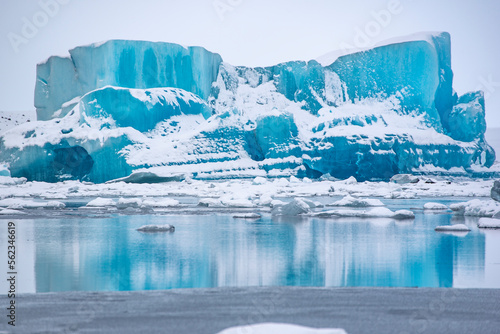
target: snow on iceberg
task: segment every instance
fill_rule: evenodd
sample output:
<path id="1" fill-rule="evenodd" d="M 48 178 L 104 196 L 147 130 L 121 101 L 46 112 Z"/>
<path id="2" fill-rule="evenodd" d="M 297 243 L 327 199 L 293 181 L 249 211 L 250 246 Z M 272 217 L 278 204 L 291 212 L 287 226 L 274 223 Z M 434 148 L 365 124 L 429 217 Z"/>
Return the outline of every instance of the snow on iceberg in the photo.
<path id="1" fill-rule="evenodd" d="M 198 47 L 186 48 L 175 44 L 116 40 L 72 49 L 68 58 L 53 57 L 38 65 L 35 100 L 39 121 L 21 125 L 6 132 L 0 137 L 0 163 L 8 166 L 11 176 L 40 181 L 84 180 L 99 183 L 117 179 L 132 182 L 138 177 L 139 182 L 149 182 L 148 173 L 165 176 L 192 173 L 194 178 L 207 179 L 248 177 L 285 176 L 295 183 L 297 177 L 319 178 L 325 175 L 340 179 L 371 180 L 389 180 L 393 175 L 421 171 L 431 165 L 436 171 L 461 170 L 474 174 L 477 166 L 490 167 L 495 160 L 495 154 L 484 138 L 484 95 L 479 91 L 458 97 L 452 89 L 451 42 L 448 33 L 429 33 L 398 42 L 343 56 L 324 66 L 316 61 L 293 61 L 266 67 L 249 68 L 225 63 L 219 55 Z"/>
<path id="2" fill-rule="evenodd" d="M 289 324 L 275 323 L 261 323 L 263 324 L 258 324 L 234 327 L 229 328 L 222 331 L 217 334 L 239 334 L 243 333 L 262 334 L 271 334 L 269 333 L 278 334 L 346 334 L 345 329 L 318 329 L 296 325 Z"/>
<path id="3" fill-rule="evenodd" d="M 328 205 L 329 206 L 337 206 L 358 207 L 371 207 L 384 206 L 384 203 L 377 199 L 372 199 L 356 198 L 349 195 L 342 199 L 333 203 Z"/>
<path id="4" fill-rule="evenodd" d="M 152 233 L 163 232 L 173 232 L 175 231 L 175 227 L 174 226 L 169 224 L 164 224 L 166 225 L 144 225 L 137 229 L 137 231 L 142 232 Z"/>

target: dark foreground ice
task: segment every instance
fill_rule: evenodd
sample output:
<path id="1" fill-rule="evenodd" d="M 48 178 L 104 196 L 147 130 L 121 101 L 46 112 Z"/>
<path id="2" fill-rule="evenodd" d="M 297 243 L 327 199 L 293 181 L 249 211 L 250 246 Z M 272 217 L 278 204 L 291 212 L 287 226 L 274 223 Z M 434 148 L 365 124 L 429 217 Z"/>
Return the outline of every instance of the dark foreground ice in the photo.
<path id="1" fill-rule="evenodd" d="M 343 328 L 350 334 L 367 333 L 500 333 L 500 290 L 474 289 L 323 288 L 267 287 L 254 288 L 183 289 L 179 290 L 128 292 L 75 292 L 17 295 L 17 324 L 15 329 L 8 326 L 5 318 L 0 324 L 0 332 L 15 333 L 134 333 L 214 334 L 228 327 L 266 322 L 288 323 L 321 328 Z M 1 298 L 3 306 L 7 300 L 4 294 Z"/>

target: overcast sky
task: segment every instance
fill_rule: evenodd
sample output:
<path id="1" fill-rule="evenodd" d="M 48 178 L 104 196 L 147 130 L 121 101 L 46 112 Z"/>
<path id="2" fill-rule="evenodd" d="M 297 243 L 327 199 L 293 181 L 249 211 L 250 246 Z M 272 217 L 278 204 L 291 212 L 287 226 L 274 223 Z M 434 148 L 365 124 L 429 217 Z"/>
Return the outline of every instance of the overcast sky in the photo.
<path id="1" fill-rule="evenodd" d="M 35 82 L 36 64 L 54 54 L 63 55 L 70 49 L 77 46 L 110 39 L 131 39 L 172 42 L 187 45 L 199 45 L 219 54 L 230 64 L 253 66 L 270 65 L 289 60 L 309 60 L 345 46 L 364 46 L 395 37 L 422 31 L 449 31 L 452 36 L 452 63 L 455 75 L 455 89 L 461 94 L 471 90 L 483 89 L 487 94 L 486 106 L 488 127 L 500 127 L 500 18 L 500 0 L 465 1 L 461 0 L 246 0 L 119 0 L 2 0 L 0 15 L 0 110 L 33 110 L 33 94 Z"/>

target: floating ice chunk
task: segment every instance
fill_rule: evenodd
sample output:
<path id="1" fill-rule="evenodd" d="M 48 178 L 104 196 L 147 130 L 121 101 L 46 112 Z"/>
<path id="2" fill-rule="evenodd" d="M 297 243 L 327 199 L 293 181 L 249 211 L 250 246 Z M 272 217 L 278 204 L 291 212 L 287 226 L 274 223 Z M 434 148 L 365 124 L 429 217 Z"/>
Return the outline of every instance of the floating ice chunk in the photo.
<path id="1" fill-rule="evenodd" d="M 23 215 L 27 213 L 20 211 L 12 209 L 0 209 L 0 215 Z"/>
<path id="2" fill-rule="evenodd" d="M 495 181 L 490 194 L 492 199 L 498 202 L 500 202 L 500 180 L 496 181 Z"/>
<path id="3" fill-rule="evenodd" d="M 261 218 L 261 215 L 257 213 L 240 213 L 233 215 L 233 218 L 250 219 L 257 219 Z"/>
<path id="4" fill-rule="evenodd" d="M 87 203 L 86 207 L 111 207 L 116 206 L 116 204 L 114 200 L 110 198 L 103 198 L 99 197 Z"/>
<path id="5" fill-rule="evenodd" d="M 150 184 L 151 183 L 178 182 L 182 182 L 186 177 L 185 174 L 178 173 L 167 176 L 161 176 L 155 173 L 149 172 L 135 172 L 130 175 L 126 177 L 112 180 L 105 182 L 108 183 L 124 182 L 127 183 L 136 183 L 141 184 L 146 183 Z"/>
<path id="6" fill-rule="evenodd" d="M 407 219 L 411 219 L 415 218 L 415 214 L 412 211 L 408 210 L 397 210 L 391 218 L 395 219 L 399 219 L 403 220 Z"/>
<path id="7" fill-rule="evenodd" d="M 311 209 L 317 208 L 321 208 L 325 206 L 320 202 L 318 201 L 313 201 L 303 198 L 301 199 L 307 204 L 308 204 Z"/>
<path id="8" fill-rule="evenodd" d="M 353 176 L 352 176 L 347 179 L 343 181 L 343 183 L 348 184 L 355 184 L 357 183 L 357 179 Z"/>
<path id="9" fill-rule="evenodd" d="M 224 206 L 221 201 L 221 200 L 213 198 L 203 198 L 199 200 L 198 205 L 198 206 L 211 207 L 222 207 Z"/>
<path id="10" fill-rule="evenodd" d="M 275 199 L 271 201 L 270 206 L 272 208 L 279 207 L 277 206 L 282 206 L 286 205 L 286 202 L 279 200 Z"/>
<path id="11" fill-rule="evenodd" d="M 256 206 L 248 199 L 246 198 L 234 198 L 226 196 L 227 197 L 221 198 L 221 200 L 222 204 L 228 207 L 241 208 L 252 208 Z"/>
<path id="12" fill-rule="evenodd" d="M 160 199 L 146 199 L 142 201 L 142 207 L 164 208 L 171 207 L 175 207 L 180 205 L 179 201 L 174 199 L 166 198 L 162 198 Z"/>
<path id="13" fill-rule="evenodd" d="M 271 204 L 273 200 L 271 196 L 266 194 L 254 200 L 254 203 L 259 206 L 271 206 Z"/>
<path id="14" fill-rule="evenodd" d="M 346 196 L 342 199 L 331 204 L 328 206 L 337 206 L 358 207 L 371 207 L 384 206 L 384 205 L 380 200 L 376 199 L 370 199 L 356 198 L 349 195 L 347 196 Z"/>
<path id="15" fill-rule="evenodd" d="M 277 323 L 264 323 L 260 324 L 250 325 L 244 326 L 234 327 L 226 329 L 217 334 L 239 334 L 243 333 L 262 334 L 329 334 L 348 334 L 342 329 L 318 329 L 306 327 L 296 325 Z"/>
<path id="16" fill-rule="evenodd" d="M 268 182 L 266 178 L 262 177 L 258 177 L 254 178 L 254 179 L 252 183 L 255 185 L 262 185 L 267 183 Z"/>
<path id="17" fill-rule="evenodd" d="M 23 177 L 19 178 L 14 178 L 6 176 L 0 176 L 0 185 L 14 185 L 25 184 L 27 181 L 27 179 Z"/>
<path id="18" fill-rule="evenodd" d="M 478 223 L 478 227 L 481 228 L 500 229 L 500 219 L 490 218 L 480 218 L 479 222 Z"/>
<path id="19" fill-rule="evenodd" d="M 142 232 L 154 233 L 159 232 L 173 232 L 175 231 L 175 227 L 174 226 L 169 224 L 164 224 L 166 225 L 145 225 L 137 229 L 137 231 Z"/>
<path id="20" fill-rule="evenodd" d="M 292 183 L 302 183 L 302 181 L 296 177 L 292 175 L 293 176 L 290 176 L 289 182 Z"/>
<path id="21" fill-rule="evenodd" d="M 391 193 L 384 196 L 384 198 L 389 199 L 414 199 L 418 197 L 418 196 L 415 192 L 409 191 L 394 191 L 396 192 L 391 192 Z"/>
<path id="22" fill-rule="evenodd" d="M 274 179 L 273 184 L 276 184 L 274 185 L 279 186 L 286 187 L 290 185 L 290 183 L 287 179 L 283 178 L 279 178 L 275 180 Z"/>
<path id="23" fill-rule="evenodd" d="M 49 208 L 58 209 L 65 208 L 66 205 L 62 202 L 58 201 L 48 201 L 44 206 L 45 208 Z"/>
<path id="24" fill-rule="evenodd" d="M 27 199 L 15 198 L 9 198 L 0 200 L 0 207 L 6 207 L 10 209 L 18 209 L 25 208 L 29 209 L 42 208 L 51 208 L 55 209 L 59 208 L 64 208 L 65 204 L 61 202 L 57 201 L 52 201 L 46 202 Z"/>
<path id="25" fill-rule="evenodd" d="M 467 232 L 471 229 L 464 224 L 454 224 L 456 225 L 437 226 L 435 229 L 435 231 L 442 232 Z"/>
<path id="26" fill-rule="evenodd" d="M 303 214 L 310 212 L 310 207 L 303 199 L 297 198 L 296 198 L 289 203 L 284 205 L 278 206 L 274 206 L 272 211 L 272 215 L 283 216 L 295 216 Z"/>
<path id="27" fill-rule="evenodd" d="M 392 177 L 390 181 L 394 183 L 400 184 L 417 183 L 419 182 L 419 178 L 413 175 L 409 174 L 397 174 Z"/>
<path id="28" fill-rule="evenodd" d="M 380 207 L 367 210 L 333 210 L 315 213 L 311 216 L 323 218 L 347 218 L 351 217 L 362 218 L 379 218 L 406 219 L 413 219 L 415 216 L 413 212 L 408 210 L 401 210 L 394 212 L 387 208 L 383 207 Z"/>
<path id="29" fill-rule="evenodd" d="M 450 209 L 454 211 L 459 215 L 481 217 L 487 217 L 491 218 L 498 212 L 500 212 L 500 203 L 493 200 L 488 200 L 484 201 L 477 199 L 475 199 L 467 202 L 457 203 L 450 205 Z"/>
<path id="30" fill-rule="evenodd" d="M 142 203 L 142 200 L 139 198 L 119 198 L 119 199 L 116 205 L 118 209 L 134 208 L 138 208 L 141 207 Z"/>
<path id="31" fill-rule="evenodd" d="M 427 210 L 446 210 L 450 209 L 445 205 L 440 203 L 429 202 L 424 205 L 424 209 Z"/>

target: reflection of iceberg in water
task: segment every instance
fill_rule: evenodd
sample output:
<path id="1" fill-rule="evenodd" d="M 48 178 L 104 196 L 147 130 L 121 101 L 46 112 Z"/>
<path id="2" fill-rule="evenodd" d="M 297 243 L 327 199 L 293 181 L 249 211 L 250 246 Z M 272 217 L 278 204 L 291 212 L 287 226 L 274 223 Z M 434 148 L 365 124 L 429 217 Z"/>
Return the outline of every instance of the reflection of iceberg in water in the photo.
<path id="1" fill-rule="evenodd" d="M 463 238 L 435 233 L 433 227 L 443 223 L 450 216 L 436 215 L 418 215 L 413 223 L 404 224 L 391 220 L 339 220 L 283 218 L 273 221 L 267 216 L 257 221 L 235 220 L 230 216 L 122 216 L 104 219 L 84 219 L 78 222 L 56 221 L 36 221 L 34 232 L 36 247 L 36 292 L 75 290 L 138 290 L 230 286 L 280 286 L 289 285 L 312 286 L 446 286 L 488 287 L 496 285 L 494 266 L 487 264 L 485 281 L 485 251 L 492 252 L 499 235 L 486 236 L 494 241 L 485 247 L 485 235 L 476 229 Z M 173 234 L 146 235 L 139 233 L 134 229 L 145 224 L 174 224 L 177 231 Z M 486 260 L 492 262 L 491 255 L 486 254 Z"/>

